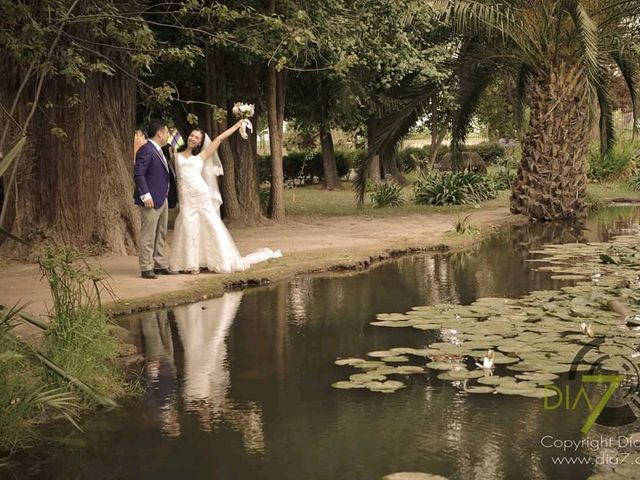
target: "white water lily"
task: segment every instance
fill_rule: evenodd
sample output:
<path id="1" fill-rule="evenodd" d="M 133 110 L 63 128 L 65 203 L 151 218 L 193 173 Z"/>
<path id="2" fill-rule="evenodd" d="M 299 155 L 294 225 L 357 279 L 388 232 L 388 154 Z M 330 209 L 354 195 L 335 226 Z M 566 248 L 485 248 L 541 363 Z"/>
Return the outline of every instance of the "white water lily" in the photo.
<path id="1" fill-rule="evenodd" d="M 591 323 L 588 324 L 588 325 L 584 322 L 583 321 L 580 325 L 582 332 L 586 334 L 590 337 L 593 338 L 594 336 L 594 332 L 593 332 Z"/>
<path id="2" fill-rule="evenodd" d="M 479 368 L 488 369 L 492 369 L 494 366 L 494 351 L 491 349 L 489 349 L 486 356 L 482 358 L 482 364 L 476 362 L 476 364 Z"/>

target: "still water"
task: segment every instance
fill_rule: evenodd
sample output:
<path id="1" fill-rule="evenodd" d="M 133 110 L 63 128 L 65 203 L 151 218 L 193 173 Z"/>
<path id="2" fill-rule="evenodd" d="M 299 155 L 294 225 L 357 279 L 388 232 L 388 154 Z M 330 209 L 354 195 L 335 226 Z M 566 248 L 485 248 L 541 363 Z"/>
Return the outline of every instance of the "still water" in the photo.
<path id="1" fill-rule="evenodd" d="M 167 310 L 144 313 L 121 320 L 121 324 L 132 332 L 147 361 L 143 376 L 149 391 L 140 399 L 115 412 L 91 418 L 83 426 L 86 433 L 65 438 L 63 446 L 47 451 L 47 458 L 27 461 L 16 478 L 95 479 L 377 479 L 396 471 L 421 471 L 456 479 L 585 479 L 596 467 L 588 465 L 557 465 L 553 460 L 561 451 L 543 445 L 543 439 L 579 440 L 585 411 L 545 410 L 542 400 L 498 395 L 470 395 L 435 377 L 437 372 L 406 377 L 407 388 L 388 395 L 359 390 L 333 390 L 330 385 L 354 372 L 332 364 L 337 357 L 362 356 L 367 352 L 401 346 L 418 348 L 440 338 L 438 332 L 369 326 L 378 312 L 405 312 L 413 306 L 447 302 L 466 304 L 482 296 L 517 297 L 533 290 L 557 288 L 571 283 L 551 280 L 548 272 L 535 272 L 526 260 L 528 250 L 547 242 L 607 240 L 617 233 L 630 233 L 639 223 L 640 211 L 627 208 L 605 210 L 581 229 L 550 225 L 529 225 L 499 232 L 473 251 L 450 254 L 420 254 L 382 263 L 366 271 L 338 276 L 306 277 L 269 287 L 229 293 L 220 298 Z M 592 458 L 596 453 L 582 448 L 577 453 Z M 595 429 L 593 435 L 612 435 L 609 431 Z"/>

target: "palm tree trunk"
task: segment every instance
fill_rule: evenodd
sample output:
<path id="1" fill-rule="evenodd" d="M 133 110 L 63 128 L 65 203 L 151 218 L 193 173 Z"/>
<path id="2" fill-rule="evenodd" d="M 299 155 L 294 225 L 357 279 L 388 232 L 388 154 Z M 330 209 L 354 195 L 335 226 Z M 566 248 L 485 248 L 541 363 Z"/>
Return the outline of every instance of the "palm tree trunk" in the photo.
<path id="1" fill-rule="evenodd" d="M 530 112 L 530 126 L 523 139 L 522 146 L 523 155 L 511 196 L 511 212 L 518 214 L 524 214 L 534 220 L 557 220 L 583 216 L 585 209 L 586 172 L 585 163 L 591 124 L 585 76 L 577 66 L 571 67 L 563 62 L 559 67 L 537 73 L 531 80 L 529 94 Z"/>

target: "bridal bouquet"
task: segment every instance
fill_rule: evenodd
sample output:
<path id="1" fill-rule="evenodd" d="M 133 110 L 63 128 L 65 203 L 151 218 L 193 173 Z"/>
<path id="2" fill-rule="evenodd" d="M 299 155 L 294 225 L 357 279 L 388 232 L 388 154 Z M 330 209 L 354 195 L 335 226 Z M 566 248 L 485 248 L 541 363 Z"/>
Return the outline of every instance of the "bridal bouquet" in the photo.
<path id="1" fill-rule="evenodd" d="M 249 118 L 253 116 L 255 109 L 253 104 L 248 104 L 239 102 L 234 104 L 232 111 L 236 118 L 242 119 L 242 123 L 240 127 L 240 134 L 244 140 L 248 138 L 247 129 L 252 132 L 253 130 L 253 126 Z"/>

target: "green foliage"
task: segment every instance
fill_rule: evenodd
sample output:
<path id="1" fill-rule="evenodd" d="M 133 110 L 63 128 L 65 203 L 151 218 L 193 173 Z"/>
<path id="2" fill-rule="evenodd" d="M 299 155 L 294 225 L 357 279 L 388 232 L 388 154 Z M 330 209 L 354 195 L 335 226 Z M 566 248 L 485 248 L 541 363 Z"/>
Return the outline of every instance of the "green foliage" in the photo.
<path id="1" fill-rule="evenodd" d="M 508 99 L 508 89 L 512 89 L 512 82 L 507 76 L 499 76 L 496 80 L 488 86 L 478 104 L 476 112 L 476 118 L 481 125 L 486 128 L 487 136 L 494 141 L 506 134 L 510 135 L 512 138 L 516 138 L 516 127 L 512 105 Z"/>
<path id="2" fill-rule="evenodd" d="M 585 92 L 600 109 L 601 147 L 602 151 L 608 151 L 614 139 L 609 92 L 606 88 L 613 64 L 619 67 L 635 105 L 637 86 L 638 61 L 630 54 L 637 45 L 638 28 L 636 20 L 640 12 L 638 2 L 619 2 L 607 0 L 574 0 L 569 2 L 558 0 L 525 3 L 490 0 L 483 2 L 471 2 L 464 0 L 437 0 L 432 4 L 454 33 L 464 37 L 458 59 L 460 109 L 453 122 L 452 139 L 453 144 L 464 143 L 479 102 L 497 74 L 508 72 L 515 80 L 514 116 L 518 125 L 526 115 L 526 94 L 529 81 L 552 72 L 559 67 L 580 66 L 580 74 L 588 85 Z M 557 141 L 557 148 L 562 149 L 577 139 L 562 138 Z M 634 107 L 634 122 L 638 110 Z"/>
<path id="3" fill-rule="evenodd" d="M 600 151 L 599 145 L 592 144 L 588 154 L 589 170 L 589 177 L 594 180 L 605 181 L 624 179 L 628 178 L 640 173 L 640 142 L 620 138 L 610 151 L 603 156 Z"/>
<path id="4" fill-rule="evenodd" d="M 324 171 L 323 166 L 322 153 L 318 151 L 292 151 L 283 157 L 283 169 L 285 181 L 291 181 L 298 180 L 303 183 L 314 177 L 320 179 L 324 178 Z M 335 150 L 335 155 L 337 170 L 340 177 L 346 175 L 357 163 L 363 152 L 356 150 Z M 270 155 L 263 155 L 258 157 L 258 172 L 260 182 L 269 181 L 271 177 L 271 159 Z"/>
<path id="5" fill-rule="evenodd" d="M 442 173 L 435 171 L 426 171 L 422 173 L 414 186 L 415 203 L 422 205 L 456 205 L 476 203 L 496 198 L 496 189 L 491 179 L 486 176 L 464 170 L 460 172 L 450 172 Z"/>
<path id="6" fill-rule="evenodd" d="M 370 198 L 375 208 L 392 207 L 396 207 L 404 205 L 406 203 L 403 197 L 403 191 L 404 187 L 392 180 L 388 180 L 375 184 L 371 187 Z"/>
<path id="7" fill-rule="evenodd" d="M 478 144 L 465 146 L 464 151 L 474 152 L 479 154 L 483 161 L 487 164 L 491 164 L 497 162 L 504 157 L 505 153 L 505 148 L 498 143 L 494 142 L 483 142 Z"/>
<path id="8" fill-rule="evenodd" d="M 409 147 L 398 152 L 397 157 L 397 162 L 403 172 L 408 173 L 415 171 L 417 168 L 421 168 L 429 161 L 429 147 L 419 148 L 413 147 Z"/>
<path id="9" fill-rule="evenodd" d="M 629 184 L 629 188 L 634 191 L 640 191 L 640 176 L 633 177 Z"/>
<path id="10" fill-rule="evenodd" d="M 45 355 L 73 377 L 93 387 L 98 393 L 113 396 L 123 396 L 129 389 L 120 371 L 115 368 L 111 361 L 117 354 L 117 342 L 110 332 L 113 326 L 101 309 L 101 293 L 110 291 L 105 283 L 106 275 L 102 270 L 88 263 L 86 259 L 76 251 L 68 247 L 48 246 L 39 260 L 40 269 L 50 286 L 53 302 L 50 317 L 49 327 L 46 331 L 43 347 Z M 94 405 L 94 398 L 83 395 L 84 402 L 88 405 Z"/>
<path id="11" fill-rule="evenodd" d="M 517 162 L 512 156 L 507 156 L 500 159 L 499 158 L 497 171 L 491 176 L 491 178 L 497 190 L 506 190 L 511 189 L 513 183 L 516 179 L 517 175 L 516 171 L 517 167 Z"/>
<path id="12" fill-rule="evenodd" d="M 471 215 L 468 215 L 463 218 L 457 216 L 455 228 L 456 233 L 464 235 L 470 234 L 474 234 L 478 232 L 478 227 L 470 223 L 470 219 Z"/>
<path id="13" fill-rule="evenodd" d="M 19 449 L 32 446 L 38 438 L 36 427 L 45 416 L 60 415 L 66 418 L 77 427 L 76 421 L 80 406 L 74 393 L 69 391 L 57 378 L 50 378 L 41 364 L 33 361 L 31 348 L 20 341 L 10 333 L 20 313 L 20 308 L 0 310 L 0 386 L 0 452 L 10 455 Z"/>

